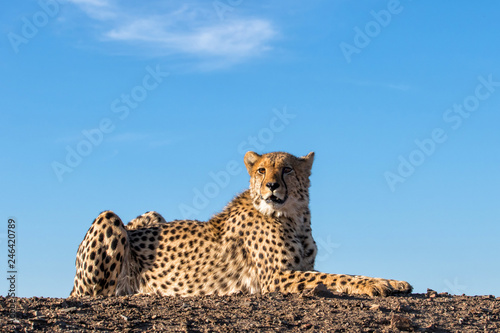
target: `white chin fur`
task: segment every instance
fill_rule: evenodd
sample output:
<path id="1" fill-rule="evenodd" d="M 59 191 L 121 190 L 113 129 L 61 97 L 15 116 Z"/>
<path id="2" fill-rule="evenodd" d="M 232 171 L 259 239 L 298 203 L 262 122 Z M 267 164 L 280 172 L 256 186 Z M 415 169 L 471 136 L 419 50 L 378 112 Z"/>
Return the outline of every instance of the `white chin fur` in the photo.
<path id="1" fill-rule="evenodd" d="M 265 215 L 270 215 L 275 211 L 274 207 L 273 207 L 267 203 L 263 200 L 262 199 L 259 203 L 258 207 L 257 207 L 260 212 Z"/>
<path id="2" fill-rule="evenodd" d="M 286 209 L 288 205 L 286 203 L 282 205 L 277 209 L 274 205 L 270 204 L 263 200 L 261 200 L 257 208 L 262 214 L 270 216 L 274 213 L 277 217 L 283 217 L 281 216 L 288 217 L 290 215 Z"/>

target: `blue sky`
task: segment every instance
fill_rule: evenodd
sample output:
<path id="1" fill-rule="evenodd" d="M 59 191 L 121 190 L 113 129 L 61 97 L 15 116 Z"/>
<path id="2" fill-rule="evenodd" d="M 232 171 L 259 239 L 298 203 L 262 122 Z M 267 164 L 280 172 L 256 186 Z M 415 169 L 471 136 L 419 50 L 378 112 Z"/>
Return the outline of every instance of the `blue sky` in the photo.
<path id="1" fill-rule="evenodd" d="M 18 296 L 67 297 L 73 285 L 75 251 L 92 221 L 102 210 L 113 209 L 125 222 L 151 209 L 160 212 L 168 220 L 184 218 L 207 219 L 249 185 L 242 156 L 247 149 L 262 152 L 281 150 L 301 156 L 315 150 L 311 192 L 314 235 L 319 246 L 316 269 L 323 271 L 402 279 L 411 282 L 418 293 L 430 288 L 455 294 L 500 294 L 498 257 L 500 253 L 500 37 L 499 4 L 455 1 L 453 5 L 428 1 L 231 1 L 147 1 L 89 0 L 6 2 L 0 12 L 0 138 L 2 148 L 0 217 L 4 221 L 0 236 L 3 252 L 2 271 L 7 272 L 7 220 L 13 216 L 17 222 Z M 9 286 L 2 280 L 0 294 L 5 295 Z"/>

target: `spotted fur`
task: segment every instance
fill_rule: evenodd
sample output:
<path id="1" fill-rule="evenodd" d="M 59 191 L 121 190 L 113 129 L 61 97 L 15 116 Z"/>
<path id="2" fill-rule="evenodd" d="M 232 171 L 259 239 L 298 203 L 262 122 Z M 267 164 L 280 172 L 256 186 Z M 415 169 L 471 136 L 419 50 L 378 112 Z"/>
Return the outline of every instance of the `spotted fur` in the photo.
<path id="1" fill-rule="evenodd" d="M 71 296 L 98 295 L 156 294 L 174 296 L 208 295 L 213 294 L 223 295 L 239 292 L 249 293 L 288 292 L 297 292 L 314 287 L 322 283 L 332 290 L 351 294 L 386 295 L 399 292 L 409 292 L 413 289 L 407 282 L 357 276 L 321 273 L 313 270 L 317 248 L 311 233 L 311 220 L 309 208 L 309 179 L 315 153 L 300 158 L 281 152 L 260 155 L 248 151 L 244 159 L 250 178 L 250 188 L 233 199 L 221 213 L 215 215 L 207 222 L 186 220 L 167 222 L 157 212 L 149 212 L 131 221 L 125 226 L 117 215 L 110 211 L 102 212 L 93 223 L 79 247 L 76 260 L 76 275 Z"/>

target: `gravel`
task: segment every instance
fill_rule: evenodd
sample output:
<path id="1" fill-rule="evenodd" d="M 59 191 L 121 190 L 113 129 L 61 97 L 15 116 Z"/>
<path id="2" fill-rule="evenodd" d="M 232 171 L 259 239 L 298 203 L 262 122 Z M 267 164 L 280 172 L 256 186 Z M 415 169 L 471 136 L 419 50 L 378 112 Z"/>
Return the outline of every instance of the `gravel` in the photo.
<path id="1" fill-rule="evenodd" d="M 118 297 L 38 298 L 10 298 L 0 297 L 0 331 L 5 332 L 205 332 L 500 332 L 500 299 L 493 296 L 454 296 L 429 290 L 426 294 L 416 294 L 375 298 L 332 293 L 320 287 L 300 294 L 283 294 L 212 296 L 182 298 L 141 295 Z"/>

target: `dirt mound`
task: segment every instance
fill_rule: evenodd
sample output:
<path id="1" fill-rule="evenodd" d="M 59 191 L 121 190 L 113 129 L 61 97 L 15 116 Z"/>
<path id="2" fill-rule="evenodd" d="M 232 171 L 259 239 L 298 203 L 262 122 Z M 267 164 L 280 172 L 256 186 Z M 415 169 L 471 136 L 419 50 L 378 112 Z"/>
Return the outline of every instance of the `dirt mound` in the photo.
<path id="1" fill-rule="evenodd" d="M 355 332 L 500 332 L 500 299 L 492 296 L 455 296 L 433 293 L 375 298 L 359 296 L 348 296 L 318 289 L 300 294 L 284 294 L 215 296 L 184 298 L 149 296 L 102 297 L 94 298 L 85 297 L 65 299 L 49 298 L 0 298 L 0 327 L 3 332 L 29 332 L 33 331 L 52 332 L 64 331 L 75 332 L 97 331 L 102 332 L 114 331 L 129 332 Z"/>

